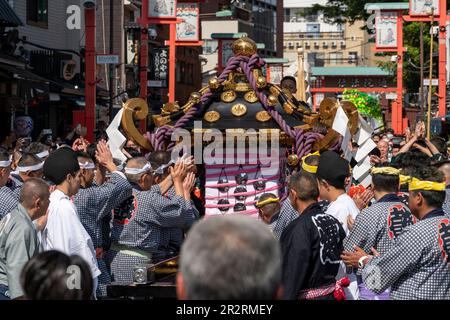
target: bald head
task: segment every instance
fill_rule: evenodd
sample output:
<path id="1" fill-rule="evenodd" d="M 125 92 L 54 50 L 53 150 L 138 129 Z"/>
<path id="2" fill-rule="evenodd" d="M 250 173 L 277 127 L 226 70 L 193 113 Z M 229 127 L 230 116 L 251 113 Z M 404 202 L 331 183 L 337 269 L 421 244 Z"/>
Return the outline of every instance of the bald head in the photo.
<path id="1" fill-rule="evenodd" d="M 260 215 L 262 215 L 262 219 L 267 223 L 269 223 L 271 218 L 280 212 L 281 208 L 281 206 L 279 202 L 274 202 L 263 205 L 259 209 Z M 274 199 L 279 198 L 274 194 L 270 193 L 267 193 L 263 194 L 259 197 L 258 202 L 261 202 L 270 199 Z"/>
<path id="2" fill-rule="evenodd" d="M 139 173 L 137 174 L 127 173 L 127 168 L 134 169 L 140 169 L 144 168 L 144 166 L 148 164 L 148 162 L 146 158 L 142 157 L 137 157 L 129 160 L 127 163 L 125 171 L 126 176 L 130 183 L 134 183 L 135 184 L 140 185 L 143 190 L 147 190 L 149 187 L 150 189 L 149 184 L 151 184 L 151 181 L 143 181 L 142 177 L 147 173 L 145 172 Z"/>
<path id="3" fill-rule="evenodd" d="M 445 176 L 446 184 L 446 185 L 450 185 L 450 161 L 447 161 L 439 165 L 438 166 L 438 170 Z"/>
<path id="4" fill-rule="evenodd" d="M 144 167 L 148 162 L 144 157 L 135 157 L 137 158 L 133 158 L 128 161 L 126 167 L 129 168 L 135 168 L 139 169 Z"/>
<path id="5" fill-rule="evenodd" d="M 35 205 L 36 199 L 40 199 L 42 201 L 48 201 L 50 195 L 49 188 L 48 184 L 44 180 L 37 178 L 30 178 L 24 183 L 21 189 L 20 198 L 20 204 L 27 209 L 32 209 Z"/>

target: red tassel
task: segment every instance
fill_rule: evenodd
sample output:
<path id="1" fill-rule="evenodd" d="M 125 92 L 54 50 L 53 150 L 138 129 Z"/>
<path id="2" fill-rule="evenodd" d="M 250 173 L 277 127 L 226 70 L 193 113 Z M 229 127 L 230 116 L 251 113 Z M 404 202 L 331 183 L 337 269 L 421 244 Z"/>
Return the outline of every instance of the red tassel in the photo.
<path id="1" fill-rule="evenodd" d="M 346 300 L 346 297 L 345 292 L 343 289 L 344 287 L 348 287 L 350 285 L 350 281 L 348 277 L 344 277 L 336 282 L 336 285 L 335 290 L 333 295 L 334 295 L 335 300 L 341 301 L 342 300 Z"/>
<path id="2" fill-rule="evenodd" d="M 200 188 L 197 188 L 197 186 L 194 190 L 194 194 L 197 198 L 201 200 L 202 199 L 201 196 L 201 192 Z"/>

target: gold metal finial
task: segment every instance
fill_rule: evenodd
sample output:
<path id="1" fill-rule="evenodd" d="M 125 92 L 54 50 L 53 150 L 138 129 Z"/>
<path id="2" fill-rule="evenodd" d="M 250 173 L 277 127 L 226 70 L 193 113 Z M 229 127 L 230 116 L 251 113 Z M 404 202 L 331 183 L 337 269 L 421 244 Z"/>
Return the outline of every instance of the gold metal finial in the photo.
<path id="1" fill-rule="evenodd" d="M 191 92 L 190 99 L 194 104 L 198 104 L 200 102 L 201 98 L 201 94 L 198 92 L 193 92 L 192 94 Z"/>
<path id="2" fill-rule="evenodd" d="M 268 100 L 268 105 L 272 107 L 276 105 L 278 102 L 278 98 L 273 95 L 269 95 Z"/>
<path id="3" fill-rule="evenodd" d="M 217 77 L 214 77 L 209 79 L 209 86 L 211 90 L 215 90 L 219 89 L 220 85 L 220 83 Z"/>
<path id="4" fill-rule="evenodd" d="M 257 87 L 260 89 L 265 88 L 267 85 L 267 81 L 265 77 L 261 76 L 257 78 Z"/>
<path id="5" fill-rule="evenodd" d="M 246 56 L 250 57 L 255 54 L 257 53 L 257 47 L 256 42 L 251 39 L 247 37 L 242 37 L 234 42 L 232 46 L 232 49 L 235 56 Z"/>

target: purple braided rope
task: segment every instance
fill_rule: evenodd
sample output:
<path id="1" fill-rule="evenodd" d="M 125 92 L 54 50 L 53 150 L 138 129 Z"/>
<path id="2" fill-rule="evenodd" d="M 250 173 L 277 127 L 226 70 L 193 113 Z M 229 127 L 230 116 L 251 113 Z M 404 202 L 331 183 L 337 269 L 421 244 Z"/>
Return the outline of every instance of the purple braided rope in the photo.
<path id="1" fill-rule="evenodd" d="M 268 97 L 257 86 L 257 80 L 253 75 L 252 69 L 256 68 L 260 68 L 265 65 L 265 61 L 256 54 L 249 58 L 243 56 L 233 57 L 229 60 L 225 69 L 218 78 L 220 84 L 225 81 L 230 73 L 240 67 L 246 75 L 249 82 L 256 93 L 261 103 L 265 109 L 285 132 L 296 140 L 295 147 L 296 153 L 300 158 L 311 152 L 313 144 L 319 139 L 324 136 L 316 133 L 305 133 L 300 129 L 293 129 L 287 124 L 279 112 L 273 108 L 268 106 Z M 177 121 L 173 128 L 168 126 L 164 126 L 158 129 L 156 133 L 151 133 L 147 132 L 146 137 L 153 146 L 155 150 L 162 150 L 164 146 L 164 141 L 177 129 L 186 126 L 198 112 L 205 103 L 209 100 L 213 93 L 208 88 L 201 98 L 200 103 L 195 105 L 184 115 Z M 170 142 L 166 150 L 171 150 L 175 146 L 175 142 Z"/>
<path id="2" fill-rule="evenodd" d="M 164 145 L 166 138 L 170 137 L 175 130 L 184 126 L 189 123 L 199 110 L 202 105 L 207 102 L 212 95 L 213 94 L 209 88 L 202 96 L 199 104 L 194 105 L 190 110 L 177 121 L 173 128 L 167 126 L 163 126 L 155 133 L 147 132 L 146 136 L 156 151 L 157 150 L 162 150 Z M 218 78 L 220 84 L 227 79 L 229 74 L 233 71 L 239 66 L 242 61 L 248 61 L 248 57 L 239 56 L 241 57 L 232 57 L 229 61 L 226 67 Z M 166 150 L 171 150 L 175 146 L 175 142 L 171 142 Z"/>

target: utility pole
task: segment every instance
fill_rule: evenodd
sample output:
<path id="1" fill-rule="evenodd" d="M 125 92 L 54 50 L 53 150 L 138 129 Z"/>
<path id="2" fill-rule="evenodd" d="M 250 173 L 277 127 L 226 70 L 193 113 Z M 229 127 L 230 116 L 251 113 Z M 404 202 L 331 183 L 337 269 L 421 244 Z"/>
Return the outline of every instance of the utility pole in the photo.
<path id="1" fill-rule="evenodd" d="M 115 68 L 114 64 L 110 64 L 109 67 L 109 98 L 110 100 L 109 113 L 110 123 L 113 119 L 113 112 L 114 82 Z M 114 49 L 114 25 L 113 21 L 114 17 L 114 7 L 113 0 L 110 0 L 110 24 L 109 28 L 110 42 L 110 53 L 112 56 Z"/>
<path id="2" fill-rule="evenodd" d="M 424 56 L 423 58 L 424 52 L 424 47 L 423 36 L 424 26 L 422 22 L 420 24 L 420 105 L 421 115 L 423 118 L 424 114 L 424 104 L 425 106 L 424 97 L 424 84 L 423 86 L 424 78 Z"/>
<path id="3" fill-rule="evenodd" d="M 431 17 L 430 38 L 430 63 L 429 78 L 430 84 L 429 82 L 428 102 L 427 123 L 427 138 L 430 139 L 431 133 L 430 134 L 431 124 L 431 111 L 432 95 L 432 91 L 433 69 L 433 56 L 434 34 L 433 30 L 434 22 L 434 7 L 432 7 L 431 10 Z"/>

